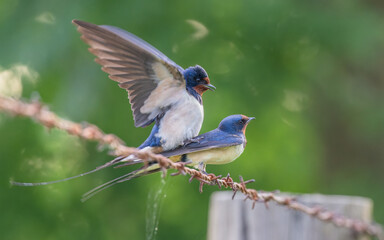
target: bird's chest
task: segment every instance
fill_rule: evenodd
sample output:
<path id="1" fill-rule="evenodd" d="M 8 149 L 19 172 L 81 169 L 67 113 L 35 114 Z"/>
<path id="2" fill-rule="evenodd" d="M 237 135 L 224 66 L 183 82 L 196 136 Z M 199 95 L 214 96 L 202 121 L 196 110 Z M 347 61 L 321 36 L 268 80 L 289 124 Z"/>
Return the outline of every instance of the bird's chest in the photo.
<path id="1" fill-rule="evenodd" d="M 165 114 L 160 123 L 159 131 L 157 136 L 161 138 L 162 146 L 164 150 L 172 149 L 183 144 L 187 140 L 197 136 L 201 128 L 204 116 L 203 107 L 196 99 L 191 96 L 181 101 L 176 104 Z"/>
<path id="2" fill-rule="evenodd" d="M 188 154 L 187 158 L 192 161 L 192 165 L 196 165 L 202 162 L 206 164 L 224 164 L 229 163 L 233 161 L 241 155 L 244 150 L 244 147 L 243 144 L 221 148 L 216 148 Z"/>

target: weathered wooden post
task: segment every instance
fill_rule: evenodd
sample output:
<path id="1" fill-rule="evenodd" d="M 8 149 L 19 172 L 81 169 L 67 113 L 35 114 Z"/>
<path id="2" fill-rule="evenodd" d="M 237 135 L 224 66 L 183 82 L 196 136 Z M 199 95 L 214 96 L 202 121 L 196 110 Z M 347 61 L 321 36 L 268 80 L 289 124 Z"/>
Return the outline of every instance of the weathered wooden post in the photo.
<path id="1" fill-rule="evenodd" d="M 278 205 L 273 202 L 268 203 L 268 208 L 262 203 L 257 203 L 252 211 L 252 201 L 243 201 L 244 198 L 239 194 L 232 200 L 232 192 L 223 191 L 214 193 L 211 198 L 209 215 L 208 240 L 331 240 L 335 239 L 340 240 L 364 240 L 369 238 L 354 234 L 351 230 L 344 228 L 339 228 L 330 223 L 324 222 L 303 213 Z M 372 208 L 373 204 L 371 200 L 363 197 L 339 196 L 329 196 L 316 194 L 295 195 L 296 200 L 309 206 L 320 205 L 327 209 L 339 214 L 367 222 L 372 221 Z"/>

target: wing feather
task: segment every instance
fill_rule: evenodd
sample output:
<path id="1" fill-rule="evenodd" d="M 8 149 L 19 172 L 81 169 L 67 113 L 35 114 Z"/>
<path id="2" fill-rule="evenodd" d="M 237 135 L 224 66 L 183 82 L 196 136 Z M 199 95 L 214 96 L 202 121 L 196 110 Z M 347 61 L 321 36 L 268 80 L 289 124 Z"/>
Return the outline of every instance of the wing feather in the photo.
<path id="1" fill-rule="evenodd" d="M 142 74 L 143 68 L 139 66 L 133 66 L 129 68 L 125 66 L 116 66 L 112 67 L 102 67 L 102 70 L 110 74 L 115 75 L 122 74 L 128 72 L 133 72 Z"/>
<path id="2" fill-rule="evenodd" d="M 190 140 L 190 143 L 175 149 L 161 153 L 165 157 L 177 156 L 194 152 L 204 151 L 205 150 L 217 148 L 221 148 L 243 144 L 244 140 L 244 136 L 234 134 L 230 134 L 223 132 L 218 129 L 209 132 L 198 136 Z"/>
<path id="3" fill-rule="evenodd" d="M 73 23 L 78 26 L 78 31 L 82 34 L 81 39 L 90 46 L 89 51 L 97 57 L 95 61 L 101 65 L 103 71 L 109 74 L 109 78 L 119 83 L 119 86 L 127 90 L 136 127 L 144 127 L 153 122 L 157 115 L 162 113 L 164 109 L 178 101 L 183 97 L 187 96 L 187 92 L 185 88 L 185 80 L 182 73 L 183 69 L 151 45 L 132 34 L 116 27 L 103 25 L 97 25 L 73 19 Z M 180 92 L 181 89 L 186 94 L 175 94 L 175 92 Z M 165 87 L 168 91 L 162 91 Z M 159 99 L 159 91 L 162 95 Z"/>
<path id="4" fill-rule="evenodd" d="M 128 65 L 139 67 L 140 67 L 143 65 L 134 61 L 128 60 L 122 60 L 104 59 L 96 58 L 95 61 L 96 62 L 101 65 L 105 66 L 106 67 L 124 67 Z"/>

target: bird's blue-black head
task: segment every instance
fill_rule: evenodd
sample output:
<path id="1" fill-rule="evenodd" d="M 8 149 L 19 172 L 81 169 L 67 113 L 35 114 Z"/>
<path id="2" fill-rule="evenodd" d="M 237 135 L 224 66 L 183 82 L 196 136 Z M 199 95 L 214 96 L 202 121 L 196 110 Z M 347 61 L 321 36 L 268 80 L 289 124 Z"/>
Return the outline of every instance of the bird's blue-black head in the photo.
<path id="1" fill-rule="evenodd" d="M 197 65 L 196 66 L 185 69 L 183 73 L 186 83 L 187 88 L 192 89 L 193 89 L 200 95 L 202 95 L 205 91 L 209 90 L 213 90 L 217 89 L 212 85 L 211 86 L 210 81 L 206 72 L 201 66 Z"/>
<path id="2" fill-rule="evenodd" d="M 237 114 L 239 115 L 232 115 L 225 118 L 220 122 L 219 127 L 220 130 L 231 134 L 245 134 L 245 131 L 247 126 L 249 122 L 250 121 L 254 119 L 254 117 L 246 117 L 248 116 Z"/>

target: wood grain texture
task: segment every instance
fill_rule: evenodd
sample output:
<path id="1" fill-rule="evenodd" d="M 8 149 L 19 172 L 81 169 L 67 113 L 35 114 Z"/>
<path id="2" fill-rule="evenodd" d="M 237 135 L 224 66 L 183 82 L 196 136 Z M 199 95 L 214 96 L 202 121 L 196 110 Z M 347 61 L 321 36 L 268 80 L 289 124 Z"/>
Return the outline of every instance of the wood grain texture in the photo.
<path id="1" fill-rule="evenodd" d="M 208 240 L 285 240 L 324 240 L 322 239 L 331 240 L 335 239 L 342 240 L 350 240 L 354 239 L 363 240 L 370 238 L 356 234 L 349 229 L 337 227 L 330 223 L 324 222 L 310 216 L 297 211 L 280 206 L 272 202 L 268 203 L 268 208 L 262 203 L 257 203 L 252 211 L 252 201 L 243 202 L 243 198 L 240 194 L 232 200 L 232 192 L 216 192 L 211 197 L 208 232 Z M 309 206 L 314 206 L 319 205 L 338 214 L 368 222 L 372 221 L 372 210 L 373 204 L 371 200 L 363 197 L 339 196 L 329 196 L 316 194 L 295 195 L 297 201 L 305 204 Z"/>

